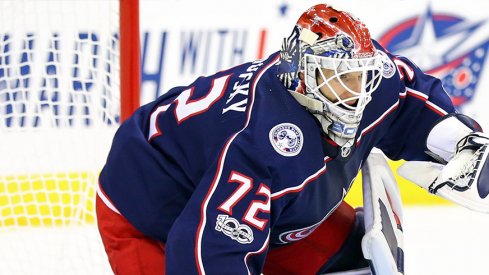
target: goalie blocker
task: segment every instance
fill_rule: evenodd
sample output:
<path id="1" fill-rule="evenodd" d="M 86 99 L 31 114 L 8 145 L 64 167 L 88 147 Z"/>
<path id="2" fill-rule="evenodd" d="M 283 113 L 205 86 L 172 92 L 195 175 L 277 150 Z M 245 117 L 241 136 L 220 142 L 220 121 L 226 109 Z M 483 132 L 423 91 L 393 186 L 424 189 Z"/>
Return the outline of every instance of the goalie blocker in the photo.
<path id="1" fill-rule="evenodd" d="M 426 144 L 430 155 L 439 162 L 413 161 L 406 162 L 397 170 L 400 175 L 432 193 L 475 211 L 489 213 L 489 176 L 488 151 L 489 139 L 483 132 L 481 128 L 475 121 L 468 117 L 460 114 L 453 114 L 445 117 L 435 125 L 428 136 Z"/>

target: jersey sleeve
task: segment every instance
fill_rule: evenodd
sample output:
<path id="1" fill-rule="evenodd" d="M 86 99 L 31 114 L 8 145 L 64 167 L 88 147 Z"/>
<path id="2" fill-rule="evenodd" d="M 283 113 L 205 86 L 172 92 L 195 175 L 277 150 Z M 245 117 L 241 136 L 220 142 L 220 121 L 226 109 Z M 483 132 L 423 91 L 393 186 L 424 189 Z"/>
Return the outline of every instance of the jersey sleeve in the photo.
<path id="1" fill-rule="evenodd" d="M 396 66 L 398 70 L 401 81 L 399 97 L 399 109 L 395 118 L 388 132 L 377 146 L 390 158 L 394 160 L 402 159 L 409 160 L 432 160 L 427 154 L 426 140 L 430 131 L 437 122 L 445 115 L 456 112 L 450 98 L 444 89 L 440 80 L 421 71 L 420 68 L 407 58 L 399 56 L 394 56 L 389 54 Z"/>
<path id="2" fill-rule="evenodd" d="M 244 146 L 239 136 L 232 136 L 223 147 L 220 156 L 202 179 L 189 201 L 186 207 L 173 226 L 169 234 L 166 246 L 167 252 L 167 272 L 171 274 L 175 273 L 186 274 L 260 274 L 268 247 L 270 227 L 271 189 L 271 177 L 264 160 L 259 153 L 249 146 Z M 189 263 L 183 267 L 181 263 Z"/>
<path id="3" fill-rule="evenodd" d="M 173 215 L 177 215 L 186 198 L 186 191 L 190 187 L 186 184 L 187 173 L 177 164 L 178 156 L 165 153 L 148 141 L 147 126 L 151 110 L 159 106 L 155 103 L 141 107 L 120 126 L 116 133 L 105 165 L 100 174 L 99 181 L 100 188 L 117 210 L 134 226 L 146 235 L 161 242 L 166 242 L 166 234 Z M 172 194 L 173 204 L 163 198 L 164 194 Z M 161 116 L 161 120 L 169 120 L 166 116 Z"/>
<path id="4" fill-rule="evenodd" d="M 177 152 L 182 143 L 177 143 L 176 133 L 171 131 L 177 127 L 160 128 L 163 134 L 154 137 L 152 141 L 148 141 L 148 137 L 152 136 L 151 129 L 141 125 L 150 120 L 149 110 L 157 109 L 159 105 L 144 107 L 133 115 L 119 130 L 115 138 L 108 161 L 100 177 L 101 187 L 121 213 L 125 217 L 140 231 L 146 235 L 165 243 L 166 264 L 165 269 L 168 274 L 260 274 L 268 247 L 270 227 L 271 189 L 271 173 L 268 168 L 269 161 L 262 151 L 249 142 L 256 141 L 249 134 L 246 136 L 236 131 L 228 137 L 218 151 L 217 157 L 210 162 L 205 172 L 197 182 L 189 181 L 191 167 L 184 162 Z M 172 108 L 158 116 L 161 125 L 170 123 L 175 113 Z M 186 154 L 184 158 L 207 165 L 207 160 L 202 159 L 202 154 L 192 150 L 194 155 Z M 179 132 L 179 138 L 192 133 L 188 130 Z M 159 104 L 163 107 L 171 98 Z M 175 150 L 169 153 L 167 147 Z"/>
<path id="5" fill-rule="evenodd" d="M 165 243 L 166 274 L 259 274 L 263 266 L 268 245 L 270 228 L 271 191 L 270 160 L 266 158 L 266 153 L 259 149 L 259 141 L 268 140 L 268 131 L 250 131 L 251 107 L 255 97 L 258 80 L 277 60 L 274 56 L 268 61 L 255 61 L 206 77 L 198 78 L 192 85 L 172 90 L 154 102 L 140 108 L 119 130 L 100 178 L 101 186 L 117 208 L 137 229 L 146 235 Z M 259 134 L 264 137 L 260 139 L 254 138 Z M 280 207 L 276 207 L 276 213 L 280 213 Z"/>

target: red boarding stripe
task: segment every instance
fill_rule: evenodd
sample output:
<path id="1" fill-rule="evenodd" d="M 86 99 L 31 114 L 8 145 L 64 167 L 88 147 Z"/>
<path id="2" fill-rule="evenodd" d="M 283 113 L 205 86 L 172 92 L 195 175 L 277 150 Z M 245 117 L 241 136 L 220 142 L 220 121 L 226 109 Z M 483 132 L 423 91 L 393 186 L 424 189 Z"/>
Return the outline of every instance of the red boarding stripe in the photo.
<path id="1" fill-rule="evenodd" d="M 116 213 L 120 215 L 120 211 L 118 210 L 110 199 L 107 195 L 103 190 L 99 180 L 97 191 L 96 189 L 97 194 L 107 207 Z"/>
<path id="2" fill-rule="evenodd" d="M 305 188 L 305 186 L 317 179 L 320 176 L 326 172 L 326 165 L 323 166 L 323 167 L 304 181 L 304 182 L 297 186 L 288 188 L 285 189 L 272 194 L 271 196 L 272 200 L 278 199 L 279 198 L 287 194 L 291 193 L 295 193 L 299 192 Z"/>
<path id="3" fill-rule="evenodd" d="M 417 91 L 411 90 L 412 89 L 407 89 L 407 95 L 414 97 L 421 100 L 425 102 L 428 100 L 428 96 Z"/>
<path id="4" fill-rule="evenodd" d="M 447 115 L 447 112 L 439 107 L 433 103 L 428 101 L 425 105 L 427 107 L 434 112 L 440 116 L 444 116 Z"/>

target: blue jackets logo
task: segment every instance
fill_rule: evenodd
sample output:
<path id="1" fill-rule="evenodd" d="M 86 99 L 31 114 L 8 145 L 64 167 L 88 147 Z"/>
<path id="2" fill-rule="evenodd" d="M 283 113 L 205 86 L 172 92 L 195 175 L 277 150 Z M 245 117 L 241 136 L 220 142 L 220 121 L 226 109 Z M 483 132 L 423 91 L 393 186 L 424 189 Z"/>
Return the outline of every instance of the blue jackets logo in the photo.
<path id="1" fill-rule="evenodd" d="M 316 230 L 316 228 L 322 223 L 319 223 L 305 228 L 297 229 L 285 232 L 280 235 L 279 238 L 282 243 L 288 243 L 298 241 L 308 236 Z"/>
<path id="2" fill-rule="evenodd" d="M 476 93 L 485 62 L 485 57 L 489 47 L 489 34 L 487 34 L 487 24 L 484 20 L 476 21 L 460 16 L 438 12 L 433 12 L 429 6 L 424 14 L 405 19 L 388 29 L 379 39 L 379 43 L 392 53 L 409 57 L 423 70 L 441 80 L 445 89 L 451 98 L 454 105 L 460 110 L 464 104 L 470 102 Z"/>
<path id="3" fill-rule="evenodd" d="M 232 239 L 242 244 L 248 244 L 252 242 L 254 238 L 253 237 L 253 233 L 252 229 L 248 226 L 240 223 L 235 219 L 226 215 L 218 215 L 215 229 L 219 232 L 221 232 Z"/>
<path id="4" fill-rule="evenodd" d="M 296 125 L 289 123 L 282 123 L 272 128 L 269 134 L 270 141 L 276 151 L 280 154 L 284 156 L 296 156 L 301 150 L 304 142 L 302 133 L 300 129 Z"/>

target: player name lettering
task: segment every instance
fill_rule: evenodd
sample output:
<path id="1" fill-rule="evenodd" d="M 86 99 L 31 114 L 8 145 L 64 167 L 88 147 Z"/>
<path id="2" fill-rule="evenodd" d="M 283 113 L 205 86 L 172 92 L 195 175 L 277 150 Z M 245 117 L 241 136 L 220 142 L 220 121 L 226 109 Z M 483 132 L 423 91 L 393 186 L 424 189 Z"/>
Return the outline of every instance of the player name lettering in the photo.
<path id="1" fill-rule="evenodd" d="M 234 83 L 233 88 L 233 92 L 231 92 L 228 99 L 227 99 L 225 107 L 222 112 L 224 114 L 229 111 L 245 112 L 247 106 L 249 89 L 250 85 L 250 81 L 255 71 L 257 71 L 263 63 L 261 60 L 258 60 L 253 62 L 251 66 L 246 69 L 246 73 L 243 73 L 238 76 L 238 80 Z"/>

